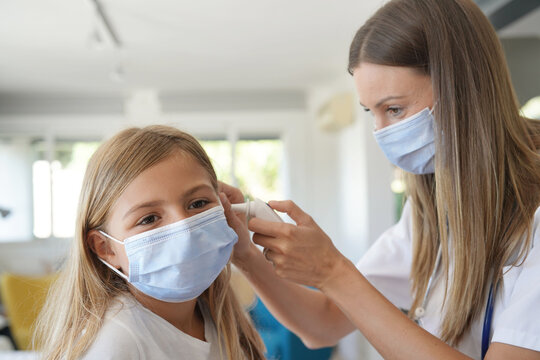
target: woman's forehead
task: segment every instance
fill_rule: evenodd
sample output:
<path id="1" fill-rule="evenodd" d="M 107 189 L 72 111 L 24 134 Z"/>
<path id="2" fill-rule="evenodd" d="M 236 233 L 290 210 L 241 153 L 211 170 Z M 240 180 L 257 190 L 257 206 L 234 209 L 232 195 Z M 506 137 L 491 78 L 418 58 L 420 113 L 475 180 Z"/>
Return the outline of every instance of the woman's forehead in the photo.
<path id="1" fill-rule="evenodd" d="M 427 91 L 431 86 L 431 81 L 429 76 L 422 74 L 415 69 L 408 67 L 403 67 L 389 66 L 362 62 L 354 71 L 353 76 L 361 105 L 368 107 L 374 107 L 382 100 L 389 97 L 395 98 L 411 96 L 423 91 Z"/>

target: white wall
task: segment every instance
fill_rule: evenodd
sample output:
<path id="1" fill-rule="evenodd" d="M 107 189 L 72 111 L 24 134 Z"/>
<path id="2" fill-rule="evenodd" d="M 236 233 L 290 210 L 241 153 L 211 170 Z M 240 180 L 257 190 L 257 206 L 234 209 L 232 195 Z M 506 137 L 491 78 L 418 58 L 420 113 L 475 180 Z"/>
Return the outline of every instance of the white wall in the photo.
<path id="1" fill-rule="evenodd" d="M 383 231 L 393 224 L 394 202 L 390 187 L 392 172 L 392 168 L 372 136 L 373 124 L 372 119 L 362 110 L 358 110 L 356 121 L 353 125 L 343 130 L 340 137 L 340 150 L 339 154 L 340 170 L 339 200 L 341 213 L 339 220 L 341 238 L 338 243 L 338 247 L 352 261 L 356 263 L 364 253 Z M 342 360 L 364 359 L 369 360 L 382 359 L 376 351 L 359 332 L 355 331 L 340 342 L 340 355 Z"/>
<path id="2" fill-rule="evenodd" d="M 308 94 L 308 114 L 309 120 L 306 128 L 309 136 L 306 146 L 309 167 L 306 169 L 309 179 L 307 186 L 313 193 L 310 204 L 313 216 L 333 240 L 337 248 L 351 260 L 356 263 L 380 234 L 394 223 L 394 202 L 390 187 L 392 176 L 392 168 L 372 136 L 373 124 L 372 119 L 357 104 L 355 110 L 356 116 L 353 124 L 335 132 L 325 132 L 318 127 L 316 120 L 318 110 L 333 95 L 345 92 L 353 92 L 351 81 L 348 76 L 325 86 L 314 88 Z M 335 358 L 341 360 L 354 360 L 358 359 L 373 360 L 381 358 L 374 348 L 369 344 L 358 330 L 341 340 Z"/>

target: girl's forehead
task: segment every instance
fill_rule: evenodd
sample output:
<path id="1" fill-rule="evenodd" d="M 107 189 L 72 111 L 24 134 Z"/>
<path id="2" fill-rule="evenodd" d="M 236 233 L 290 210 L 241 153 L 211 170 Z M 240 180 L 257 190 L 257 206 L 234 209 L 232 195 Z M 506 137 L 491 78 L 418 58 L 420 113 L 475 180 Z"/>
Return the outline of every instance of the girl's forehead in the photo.
<path id="1" fill-rule="evenodd" d="M 177 199 L 194 187 L 201 184 L 206 184 L 207 189 L 214 189 L 210 174 L 193 156 L 187 156 L 178 155 L 174 156 L 169 156 L 140 173 L 131 181 L 116 200 L 112 208 L 112 214 L 119 212 L 126 212 L 135 203 L 143 201 L 169 201 L 169 199 Z"/>

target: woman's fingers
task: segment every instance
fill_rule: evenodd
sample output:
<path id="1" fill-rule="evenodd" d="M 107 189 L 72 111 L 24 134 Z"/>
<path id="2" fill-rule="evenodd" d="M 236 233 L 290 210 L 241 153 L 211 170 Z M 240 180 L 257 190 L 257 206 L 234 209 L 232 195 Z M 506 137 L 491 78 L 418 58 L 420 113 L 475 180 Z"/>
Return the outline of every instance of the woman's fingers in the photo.
<path id="1" fill-rule="evenodd" d="M 286 200 L 284 201 L 271 201 L 268 203 L 271 208 L 280 212 L 284 212 L 288 214 L 296 223 L 296 224 L 301 225 L 306 224 L 312 222 L 312 218 L 299 207 L 291 200 Z"/>
<path id="2" fill-rule="evenodd" d="M 255 218 L 251 218 L 248 223 L 248 228 L 255 233 L 258 233 L 274 237 L 281 236 L 285 236 L 287 233 L 287 229 L 295 226 L 291 224 L 272 222 Z"/>
<path id="3" fill-rule="evenodd" d="M 342 255 L 337 250 L 328 236 L 311 218 L 291 201 L 269 203 L 272 207 L 279 211 L 284 210 L 296 221 L 297 225 L 264 221 L 256 218 L 250 220 L 248 226 L 254 233 L 253 242 L 265 248 L 265 258 L 273 264 L 276 274 L 280 277 L 305 285 L 314 286 L 319 288 L 325 284 L 330 277 L 336 264 Z"/>
<path id="4" fill-rule="evenodd" d="M 224 193 L 220 193 L 219 195 L 223 206 L 228 225 L 237 233 L 238 237 L 238 243 L 234 246 L 233 257 L 233 261 L 236 265 L 238 261 L 246 260 L 250 253 L 251 243 L 250 236 L 249 232 L 247 228 L 244 215 L 236 214 L 232 211 L 230 203 L 227 197 Z"/>
<path id="5" fill-rule="evenodd" d="M 221 192 L 219 195 L 224 211 L 228 224 L 228 225 L 234 229 L 235 228 L 239 225 L 240 221 L 236 215 L 232 212 L 231 205 L 225 193 Z"/>
<path id="6" fill-rule="evenodd" d="M 266 260 L 273 263 L 271 258 L 273 255 L 272 256 L 273 251 L 268 248 L 264 248 L 263 250 L 263 254 Z"/>
<path id="7" fill-rule="evenodd" d="M 259 233 L 254 233 L 252 239 L 254 243 L 261 246 L 266 249 L 269 249 L 275 252 L 280 252 L 282 254 L 283 250 L 281 245 L 283 241 L 280 239 L 275 238 L 270 236 L 263 235 Z"/>
<path id="8" fill-rule="evenodd" d="M 225 194 L 231 203 L 240 203 L 244 202 L 244 197 L 241 191 L 237 188 L 220 181 L 218 181 L 218 191 L 221 192 L 225 193 Z"/>

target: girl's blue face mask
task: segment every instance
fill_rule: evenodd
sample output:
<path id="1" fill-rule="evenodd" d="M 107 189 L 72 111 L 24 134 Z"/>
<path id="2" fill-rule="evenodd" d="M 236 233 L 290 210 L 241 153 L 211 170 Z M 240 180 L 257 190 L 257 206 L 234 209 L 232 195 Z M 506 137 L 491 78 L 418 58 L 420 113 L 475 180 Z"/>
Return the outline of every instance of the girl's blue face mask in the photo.
<path id="1" fill-rule="evenodd" d="M 124 245 L 126 250 L 129 263 L 129 277 L 100 258 L 100 260 L 143 293 L 159 300 L 169 302 L 183 302 L 196 298 L 210 286 L 227 264 L 231 255 L 234 245 L 238 239 L 237 234 L 228 226 L 223 208 L 221 205 L 174 223 L 126 238 L 123 242 L 116 239 L 102 231 L 100 233 L 112 240 Z"/>
<path id="2" fill-rule="evenodd" d="M 434 173 L 434 157 L 435 153 L 434 134 L 434 119 L 432 114 L 433 110 L 425 107 L 422 111 L 396 123 L 374 132 L 375 139 L 391 163 L 410 173 L 419 174 L 427 174 Z"/>

